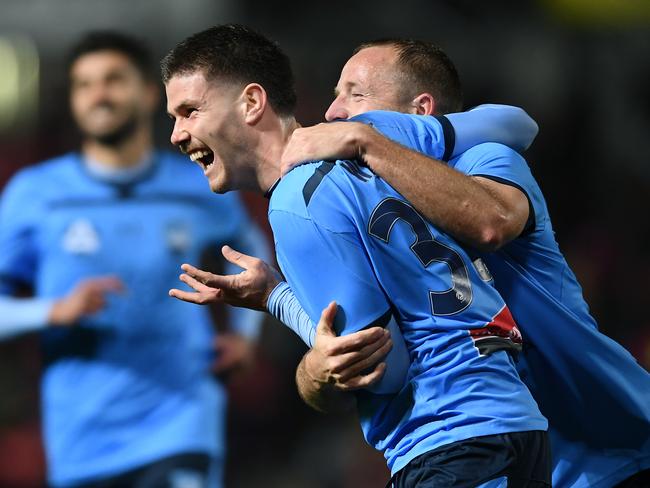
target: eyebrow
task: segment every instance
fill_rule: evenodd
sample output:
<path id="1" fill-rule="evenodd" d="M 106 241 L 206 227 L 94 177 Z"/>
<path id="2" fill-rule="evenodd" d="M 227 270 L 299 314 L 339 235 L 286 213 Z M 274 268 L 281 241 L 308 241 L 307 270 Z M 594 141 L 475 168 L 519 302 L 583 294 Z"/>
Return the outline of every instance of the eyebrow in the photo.
<path id="1" fill-rule="evenodd" d="M 185 100 L 178 105 L 170 112 L 168 109 L 167 114 L 172 117 L 174 116 L 172 112 L 176 112 L 177 113 L 181 111 L 186 110 L 191 107 L 196 107 L 197 105 L 196 103 L 189 100 Z"/>

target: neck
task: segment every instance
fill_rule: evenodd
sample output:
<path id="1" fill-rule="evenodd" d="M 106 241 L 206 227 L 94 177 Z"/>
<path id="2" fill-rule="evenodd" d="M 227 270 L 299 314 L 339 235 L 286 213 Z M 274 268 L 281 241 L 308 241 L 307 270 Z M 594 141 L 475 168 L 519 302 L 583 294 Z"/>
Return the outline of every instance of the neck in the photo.
<path id="1" fill-rule="evenodd" d="M 152 134 L 151 127 L 147 125 L 142 125 L 128 138 L 116 145 L 109 145 L 103 144 L 94 139 L 85 139 L 82 144 L 82 152 L 85 157 L 108 167 L 115 168 L 128 168 L 140 163 L 147 153 L 151 152 L 152 146 Z"/>
<path id="2" fill-rule="evenodd" d="M 266 127 L 261 127 L 257 148 L 257 179 L 258 191 L 263 194 L 267 192 L 276 182 L 281 177 L 281 157 L 284 151 L 286 145 L 294 130 L 300 126 L 293 116 L 284 118 L 277 117 L 274 121 L 269 122 Z"/>

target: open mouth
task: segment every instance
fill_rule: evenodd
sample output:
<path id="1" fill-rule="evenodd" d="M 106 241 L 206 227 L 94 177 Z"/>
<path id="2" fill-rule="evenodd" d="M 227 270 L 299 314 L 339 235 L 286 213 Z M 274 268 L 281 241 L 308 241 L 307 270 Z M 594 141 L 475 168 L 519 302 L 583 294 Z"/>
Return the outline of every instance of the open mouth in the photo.
<path id="1" fill-rule="evenodd" d="M 204 172 L 208 170 L 212 165 L 214 161 L 214 155 L 212 151 L 208 150 L 199 150 L 192 152 L 189 156 L 192 161 L 197 162 L 202 166 Z"/>

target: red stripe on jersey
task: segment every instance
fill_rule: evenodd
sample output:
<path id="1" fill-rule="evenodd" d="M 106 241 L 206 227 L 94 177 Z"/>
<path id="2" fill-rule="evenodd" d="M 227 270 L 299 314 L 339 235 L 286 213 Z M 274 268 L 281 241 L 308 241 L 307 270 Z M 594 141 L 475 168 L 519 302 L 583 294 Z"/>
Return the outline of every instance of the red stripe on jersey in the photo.
<path id="1" fill-rule="evenodd" d="M 510 339 L 513 343 L 522 344 L 522 336 L 507 306 L 505 305 L 484 328 L 472 329 L 469 331 L 472 338 L 476 340 L 477 339 L 489 336 L 501 337 Z"/>

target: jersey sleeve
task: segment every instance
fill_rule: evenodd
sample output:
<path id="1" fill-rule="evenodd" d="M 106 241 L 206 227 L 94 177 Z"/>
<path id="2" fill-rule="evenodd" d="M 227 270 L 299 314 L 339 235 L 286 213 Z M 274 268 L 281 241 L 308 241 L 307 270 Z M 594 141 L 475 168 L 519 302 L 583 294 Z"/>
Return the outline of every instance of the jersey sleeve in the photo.
<path id="1" fill-rule="evenodd" d="M 8 294 L 12 292 L 19 286 L 29 286 L 33 284 L 37 263 L 36 224 L 38 220 L 36 217 L 41 206 L 38 197 L 39 193 L 25 173 L 20 173 L 10 181 L 4 191 L 0 200 L 0 294 Z"/>
<path id="2" fill-rule="evenodd" d="M 324 308 L 333 300 L 339 304 L 334 325 L 338 335 L 347 335 L 375 325 L 390 328 L 394 346 L 386 359 L 387 371 L 383 378 L 370 389 L 376 393 L 395 393 L 404 386 L 410 361 L 399 330 L 392 316 L 390 305 L 377 281 L 363 248 L 359 243 L 352 227 L 349 232 L 334 231 L 311 219 L 285 210 L 273 210 L 269 216 L 274 233 L 278 261 L 290 286 L 313 323 L 317 323 Z"/>
<path id="3" fill-rule="evenodd" d="M 378 285 L 361 247 L 354 239 L 352 235 L 331 231 L 308 218 L 286 211 L 277 210 L 270 213 L 270 217 L 274 231 L 276 250 L 278 261 L 289 284 L 313 322 L 318 322 L 322 310 L 334 299 L 339 306 L 335 326 L 338 334 L 345 335 L 358 331 L 382 319 L 390 310 L 389 304 Z"/>
<path id="4" fill-rule="evenodd" d="M 455 138 L 455 143 L 450 156 L 452 158 L 481 143 L 492 142 L 503 144 L 519 152 L 526 150 L 533 142 L 539 130 L 537 123 L 521 108 L 512 106 L 492 104 L 484 104 L 465 112 L 448 114 L 440 118 L 448 120 L 452 127 Z"/>
<path id="5" fill-rule="evenodd" d="M 39 205 L 37 198 L 38 192 L 33 188 L 25 173 L 20 173 L 9 182 L 0 199 L 0 339 L 6 339 L 16 335 L 42 329 L 47 325 L 47 321 L 53 302 L 49 300 L 34 298 L 26 299 L 10 297 L 18 287 L 29 286 L 33 284 L 37 264 L 35 212 Z"/>
<path id="6" fill-rule="evenodd" d="M 447 161 L 459 155 L 476 145 L 489 142 L 499 143 L 510 147 L 517 151 L 522 151 L 529 147 L 537 134 L 538 127 L 534 120 L 521 108 L 503 105 L 480 105 L 470 111 L 440 116 L 427 116 L 381 111 L 374 111 L 359 115 L 348 120 L 366 123 L 372 126 L 385 136 L 436 159 Z"/>
<path id="7" fill-rule="evenodd" d="M 0 340 L 8 339 L 18 335 L 36 331 L 46 328 L 48 322 L 48 318 L 54 302 L 52 300 L 36 298 L 13 298 L 0 295 Z"/>
<path id="8" fill-rule="evenodd" d="M 455 135 L 452 127 L 446 119 L 429 116 L 423 116 L 384 111 L 370 111 L 346 120 L 353 122 L 360 122 L 370 125 L 383 135 L 390 139 L 417 151 L 439 160 L 450 159 L 454 146 Z"/>
<path id="9" fill-rule="evenodd" d="M 465 152 L 451 163 L 455 169 L 471 176 L 487 178 L 496 182 L 514 187 L 522 191 L 529 201 L 529 217 L 524 229 L 524 234 L 533 231 L 537 224 L 536 214 L 541 212 L 544 205 L 540 190 L 525 159 L 519 154 L 510 148 L 500 144 L 490 143 L 484 143 L 476 146 Z"/>
<path id="10" fill-rule="evenodd" d="M 287 282 L 280 282 L 269 295 L 267 305 L 268 311 L 282 323 L 286 325 L 297 334 L 308 347 L 313 347 L 316 325 L 310 318 L 304 310 Z"/>

